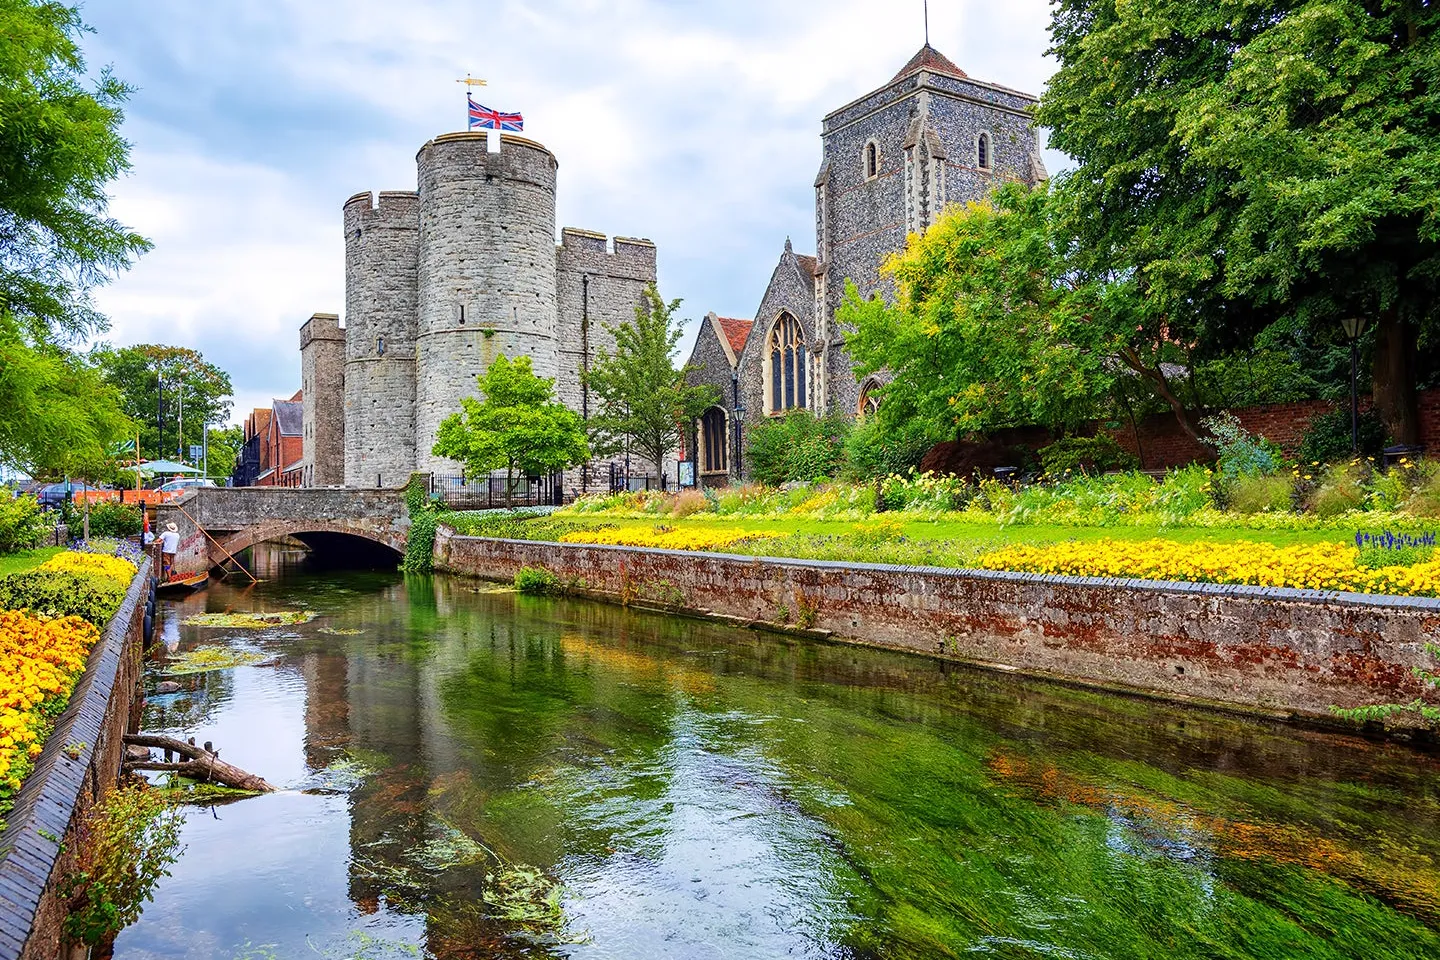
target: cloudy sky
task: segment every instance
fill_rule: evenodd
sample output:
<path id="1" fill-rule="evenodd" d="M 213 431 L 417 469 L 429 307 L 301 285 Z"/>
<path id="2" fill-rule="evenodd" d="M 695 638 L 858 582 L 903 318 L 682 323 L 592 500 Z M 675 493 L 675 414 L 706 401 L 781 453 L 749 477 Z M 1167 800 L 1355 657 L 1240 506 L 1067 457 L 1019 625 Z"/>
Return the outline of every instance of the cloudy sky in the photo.
<path id="1" fill-rule="evenodd" d="M 813 252 L 813 190 L 823 114 L 888 81 L 923 43 L 921 0 L 835 0 L 807 4 L 759 0 L 347 0 L 85 0 L 82 13 L 95 32 L 83 41 L 91 69 L 108 64 L 135 89 L 125 119 L 134 170 L 114 185 L 112 212 L 155 242 L 155 249 L 96 297 L 112 320 L 111 343 L 159 342 L 193 346 L 231 373 L 236 389 L 235 415 L 299 388 L 298 326 L 313 312 L 344 312 L 341 204 L 359 190 L 415 189 L 414 153 L 430 136 L 465 128 L 463 75 L 487 78 L 481 103 L 525 114 L 526 135 L 544 143 L 560 158 L 559 222 L 615 235 L 648 237 L 658 243 L 661 293 L 683 299 L 688 351 L 696 320 L 708 312 L 751 317 L 787 235 L 801 252 Z M 930 41 L 972 76 L 1038 94 L 1054 67 L 1046 57 L 1047 0 L 931 0 Z M 1063 159 L 1047 153 L 1052 172 Z"/>

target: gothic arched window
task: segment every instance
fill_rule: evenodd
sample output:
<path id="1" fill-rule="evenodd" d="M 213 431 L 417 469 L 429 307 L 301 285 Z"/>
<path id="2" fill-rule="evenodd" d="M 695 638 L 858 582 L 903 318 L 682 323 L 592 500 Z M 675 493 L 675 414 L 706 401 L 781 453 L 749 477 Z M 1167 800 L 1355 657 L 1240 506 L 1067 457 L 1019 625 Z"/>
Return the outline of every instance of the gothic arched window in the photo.
<path id="1" fill-rule="evenodd" d="M 769 394 L 767 398 L 767 412 L 782 412 L 807 406 L 806 392 L 807 352 L 803 337 L 803 331 L 798 321 L 788 313 L 782 313 L 773 325 L 767 345 L 766 362 L 769 368 L 768 374 Z"/>
<path id="2" fill-rule="evenodd" d="M 710 408 L 702 415 L 700 423 L 700 468 L 702 472 L 709 473 L 725 472 L 729 470 L 727 456 L 727 423 L 725 410 L 716 406 Z"/>
<path id="3" fill-rule="evenodd" d="M 861 419 L 868 418 L 877 411 L 880 405 L 880 398 L 876 390 L 881 385 L 877 380 L 871 379 L 866 381 L 862 387 L 858 403 L 857 414 Z"/>
<path id="4" fill-rule="evenodd" d="M 977 166 L 982 169 L 988 169 L 991 165 L 991 161 L 990 138 L 988 133 L 982 131 L 977 139 Z"/>
<path id="5" fill-rule="evenodd" d="M 874 179 L 878 174 L 878 145 L 873 141 L 866 143 L 864 161 L 865 169 L 865 175 L 867 179 Z"/>

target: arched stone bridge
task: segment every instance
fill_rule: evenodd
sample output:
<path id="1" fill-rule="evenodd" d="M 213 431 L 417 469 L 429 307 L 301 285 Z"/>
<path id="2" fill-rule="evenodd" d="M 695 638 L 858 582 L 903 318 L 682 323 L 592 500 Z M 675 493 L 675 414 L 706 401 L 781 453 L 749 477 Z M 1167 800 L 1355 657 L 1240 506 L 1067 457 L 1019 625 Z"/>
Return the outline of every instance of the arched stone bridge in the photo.
<path id="1" fill-rule="evenodd" d="M 181 538 L 175 566 L 182 573 L 199 573 L 224 563 L 227 551 L 234 554 L 259 542 L 292 536 L 314 547 L 366 546 L 404 554 L 409 524 L 403 489 L 368 489 L 247 487 L 241 488 L 198 488 L 181 499 L 157 506 L 158 532 L 169 522 L 176 523 Z"/>

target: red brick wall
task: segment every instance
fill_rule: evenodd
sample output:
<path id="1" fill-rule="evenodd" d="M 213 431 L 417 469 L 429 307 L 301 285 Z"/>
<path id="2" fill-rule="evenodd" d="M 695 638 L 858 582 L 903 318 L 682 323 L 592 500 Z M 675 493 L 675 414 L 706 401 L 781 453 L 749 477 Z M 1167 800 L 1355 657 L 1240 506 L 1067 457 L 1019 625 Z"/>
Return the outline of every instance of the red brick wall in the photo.
<path id="1" fill-rule="evenodd" d="M 1113 433 L 1122 446 L 1141 457 L 1145 469 L 1158 469 L 1213 459 L 1213 454 L 1184 433 L 1173 414 L 1166 413 L 1153 415 L 1139 421 L 1138 430 L 1128 424 Z M 1305 432 L 1314 418 L 1337 405 L 1328 401 L 1316 400 L 1281 404 L 1272 404 L 1232 410 L 1246 430 L 1275 442 L 1289 455 L 1297 453 Z M 1440 450 L 1440 390 L 1421 391 L 1419 396 L 1421 443 L 1431 451 Z M 1371 405 L 1370 397 L 1360 397 L 1361 412 L 1367 411 Z"/>

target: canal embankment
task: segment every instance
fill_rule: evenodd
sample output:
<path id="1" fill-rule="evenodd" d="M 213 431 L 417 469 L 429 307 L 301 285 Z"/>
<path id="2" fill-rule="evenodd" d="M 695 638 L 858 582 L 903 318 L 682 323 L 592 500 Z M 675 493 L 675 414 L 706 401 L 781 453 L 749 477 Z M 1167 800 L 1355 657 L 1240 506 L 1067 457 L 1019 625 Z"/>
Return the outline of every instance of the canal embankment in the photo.
<path id="1" fill-rule="evenodd" d="M 1440 635 L 1440 600 L 1219 584 L 1200 584 L 743 556 L 635 547 L 466 537 L 442 526 L 434 543 L 437 570 L 506 582 L 524 567 L 547 570 L 571 593 L 614 602 L 656 606 L 754 627 L 804 633 L 816 638 L 890 648 L 1108 689 L 1305 719 L 1331 719 L 1331 709 L 1435 696 L 1413 672 L 1430 661 L 1425 644 Z"/>
<path id="2" fill-rule="evenodd" d="M 154 589 L 151 560 L 145 559 L 134 576 L 119 607 L 89 653 L 84 670 L 33 768 L 21 786 L 0 837 L 0 960 L 54 960 L 62 955 L 62 930 L 67 913 L 66 897 L 60 892 L 66 878 L 74 871 L 79 848 L 77 829 L 94 805 L 118 784 L 124 755 L 123 736 L 138 729 L 137 699 L 147 618 L 153 617 Z"/>

